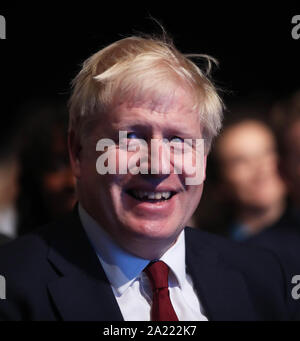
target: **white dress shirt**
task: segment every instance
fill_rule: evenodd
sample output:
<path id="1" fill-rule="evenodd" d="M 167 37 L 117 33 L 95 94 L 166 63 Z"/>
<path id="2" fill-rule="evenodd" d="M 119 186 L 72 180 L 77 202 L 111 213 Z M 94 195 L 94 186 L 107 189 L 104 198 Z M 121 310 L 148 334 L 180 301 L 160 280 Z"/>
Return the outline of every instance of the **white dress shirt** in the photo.
<path id="1" fill-rule="evenodd" d="M 86 211 L 79 203 L 79 214 L 81 221 L 90 241 L 94 248 L 109 281 L 122 314 L 125 321 L 150 321 L 150 313 L 152 298 L 151 284 L 143 269 L 149 264 L 149 260 L 137 257 L 127 252 L 116 244 L 109 235 Z M 169 277 L 169 286 L 170 298 L 175 311 L 180 321 L 207 321 L 206 317 L 194 289 L 191 277 L 186 273 L 185 258 L 185 242 L 184 231 L 182 231 L 176 242 L 160 259 L 166 263 L 170 268 Z"/>
<path id="2" fill-rule="evenodd" d="M 13 207 L 9 207 L 4 209 L 0 209 L 0 233 L 10 238 L 16 238 L 17 236 L 17 213 L 15 208 Z"/>

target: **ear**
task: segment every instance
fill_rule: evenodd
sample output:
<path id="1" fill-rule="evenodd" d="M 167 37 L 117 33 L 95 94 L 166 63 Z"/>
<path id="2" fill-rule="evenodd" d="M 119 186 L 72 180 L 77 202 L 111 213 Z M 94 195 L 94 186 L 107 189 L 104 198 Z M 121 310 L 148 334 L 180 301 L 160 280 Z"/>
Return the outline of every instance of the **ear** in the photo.
<path id="1" fill-rule="evenodd" d="M 70 162 L 73 173 L 76 178 L 80 178 L 81 173 L 80 154 L 82 148 L 78 134 L 75 133 L 75 131 L 71 130 L 68 135 L 68 147 Z"/>

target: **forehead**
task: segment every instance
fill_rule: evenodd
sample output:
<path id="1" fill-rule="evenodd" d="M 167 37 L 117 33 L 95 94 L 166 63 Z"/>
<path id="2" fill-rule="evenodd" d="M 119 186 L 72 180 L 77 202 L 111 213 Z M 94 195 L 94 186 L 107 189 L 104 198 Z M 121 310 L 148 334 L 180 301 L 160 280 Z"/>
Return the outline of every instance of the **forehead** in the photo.
<path id="1" fill-rule="evenodd" d="M 107 117 L 107 118 L 114 127 L 138 124 L 139 125 L 143 125 L 160 126 L 165 124 L 171 127 L 182 127 L 182 129 L 200 129 L 200 117 L 198 112 L 195 108 L 193 97 L 181 89 L 174 90 L 166 94 L 156 95 L 147 94 L 143 97 L 139 97 L 125 101 L 114 106 Z"/>
<path id="2" fill-rule="evenodd" d="M 271 132 L 268 128 L 261 124 L 257 122 L 252 122 L 248 122 L 242 123 L 232 127 L 225 131 L 219 142 L 218 150 L 221 157 L 226 157 L 238 155 L 249 155 L 253 153 L 264 149 L 273 146 L 275 141 Z"/>

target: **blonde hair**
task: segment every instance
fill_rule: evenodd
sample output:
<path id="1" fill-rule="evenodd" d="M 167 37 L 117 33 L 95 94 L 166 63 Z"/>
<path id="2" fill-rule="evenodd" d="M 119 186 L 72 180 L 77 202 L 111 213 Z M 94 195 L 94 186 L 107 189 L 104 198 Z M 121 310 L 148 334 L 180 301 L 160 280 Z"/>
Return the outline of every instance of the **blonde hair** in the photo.
<path id="1" fill-rule="evenodd" d="M 113 105 L 126 101 L 137 102 L 145 100 L 145 96 L 155 103 L 159 103 L 161 96 L 172 95 L 178 86 L 182 87 L 187 90 L 194 100 L 194 110 L 198 110 L 200 117 L 200 123 L 202 127 L 207 151 L 209 150 L 212 139 L 217 135 L 221 127 L 223 104 L 213 84 L 209 79 L 212 62 L 217 63 L 214 59 L 206 55 L 186 55 L 179 52 L 168 38 L 159 39 L 152 37 L 144 37 L 132 36 L 115 42 L 94 54 L 84 62 L 81 70 L 72 82 L 72 94 L 69 101 L 69 109 L 70 115 L 69 130 L 77 130 L 82 137 L 86 129 L 87 124 L 109 110 Z M 207 71 L 203 71 L 190 59 L 199 57 L 208 63 Z"/>

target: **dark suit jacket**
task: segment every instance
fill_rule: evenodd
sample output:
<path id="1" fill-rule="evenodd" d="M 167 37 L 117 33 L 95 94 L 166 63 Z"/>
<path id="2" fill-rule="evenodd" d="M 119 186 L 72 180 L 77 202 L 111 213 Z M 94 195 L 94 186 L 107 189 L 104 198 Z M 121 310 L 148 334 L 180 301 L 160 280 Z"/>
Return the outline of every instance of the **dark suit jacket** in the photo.
<path id="1" fill-rule="evenodd" d="M 0 320 L 54 320 L 117 321 L 123 319 L 109 283 L 97 257 L 84 231 L 77 214 L 75 210 L 71 215 L 56 223 L 50 224 L 35 232 L 20 238 L 0 248 L 0 273 L 6 277 L 6 300 L 0 300 Z M 192 277 L 195 288 L 209 320 L 284 320 L 289 319 L 286 303 L 286 282 L 280 264 L 272 254 L 267 251 L 249 248 L 216 236 L 190 228 L 185 228 L 187 269 Z"/>
<path id="2" fill-rule="evenodd" d="M 0 245 L 1 245 L 10 241 L 12 240 L 8 237 L 2 234 L 0 234 Z"/>
<path id="3" fill-rule="evenodd" d="M 293 287 L 292 278 L 296 275 L 300 275 L 300 222 L 290 209 L 287 210 L 281 219 L 277 223 L 270 227 L 265 229 L 265 230 L 256 236 L 249 238 L 246 242 L 247 244 L 262 247 L 273 252 L 278 256 L 286 274 L 288 281 L 288 291 L 291 292 Z M 294 300 L 289 300 L 290 309 L 292 312 L 293 319 L 300 320 L 300 300 Z"/>

